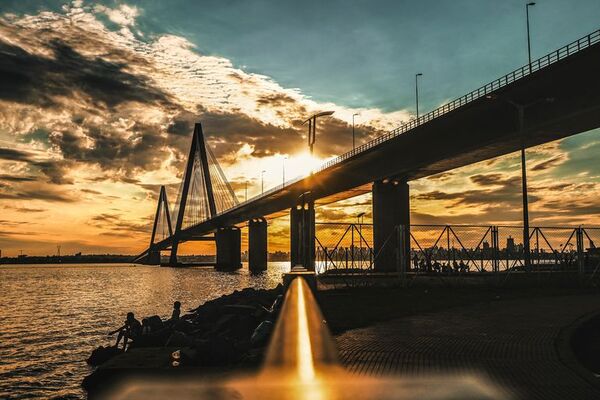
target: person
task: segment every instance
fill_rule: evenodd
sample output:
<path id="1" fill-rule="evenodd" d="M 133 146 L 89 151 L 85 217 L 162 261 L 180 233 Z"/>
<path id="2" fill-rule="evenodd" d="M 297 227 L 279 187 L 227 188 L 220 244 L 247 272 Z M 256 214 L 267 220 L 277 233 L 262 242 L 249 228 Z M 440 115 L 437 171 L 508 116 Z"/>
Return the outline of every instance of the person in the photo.
<path id="1" fill-rule="evenodd" d="M 182 304 L 178 301 L 175 301 L 173 307 L 172 315 L 170 319 L 170 320 L 174 322 L 179 320 L 180 319 L 180 315 L 181 309 L 180 311 L 181 305 Z"/>
<path id="2" fill-rule="evenodd" d="M 121 339 L 123 339 L 123 351 L 127 350 L 128 341 L 133 341 L 137 337 L 141 335 L 142 331 L 142 326 L 138 320 L 135 317 L 133 312 L 128 312 L 126 318 L 124 325 L 113 331 L 109 333 L 109 336 L 119 332 L 116 343 L 114 347 L 118 348 Z"/>

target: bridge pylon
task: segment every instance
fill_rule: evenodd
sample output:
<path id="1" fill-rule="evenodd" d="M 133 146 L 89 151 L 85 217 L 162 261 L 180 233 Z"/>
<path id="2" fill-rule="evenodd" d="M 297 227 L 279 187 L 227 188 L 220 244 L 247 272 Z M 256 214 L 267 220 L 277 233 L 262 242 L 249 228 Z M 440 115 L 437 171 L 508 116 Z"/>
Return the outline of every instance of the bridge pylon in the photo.
<path id="1" fill-rule="evenodd" d="M 177 265 L 177 253 L 179 244 L 182 238 L 182 228 L 191 185 L 193 181 L 193 172 L 195 164 L 199 158 L 202 175 L 207 203 L 208 203 L 208 218 L 212 218 L 217 213 L 209 166 L 202 126 L 200 123 L 196 123 L 194 129 L 183 181 L 180 200 L 175 228 L 172 238 L 171 250 L 169 262 L 171 266 Z"/>
<path id="2" fill-rule="evenodd" d="M 157 233 L 161 232 L 164 240 L 165 232 L 165 224 L 168 232 L 168 236 L 172 236 L 173 232 L 169 207 L 165 186 L 161 184 L 160 191 L 150 241 L 148 249 L 148 253 L 144 261 L 145 264 L 155 265 L 159 265 L 161 261 L 160 249 L 155 244 Z"/>
<path id="3" fill-rule="evenodd" d="M 201 123 L 195 123 L 190 149 L 181 186 L 176 204 L 176 218 L 173 231 L 170 237 L 170 252 L 169 265 L 174 266 L 179 265 L 177 255 L 180 243 L 184 241 L 199 240 L 217 240 L 217 251 L 226 247 L 236 247 L 234 239 L 231 243 L 225 240 L 231 246 L 224 246 L 221 234 L 213 237 L 200 236 L 193 233 L 193 228 L 199 224 L 214 218 L 220 213 L 236 205 L 237 199 L 218 162 L 205 140 Z M 238 263 L 233 262 L 230 268 L 239 268 Z M 217 263 L 223 260 L 223 253 L 220 258 L 217 254 Z M 217 226 L 216 228 L 230 228 Z"/>

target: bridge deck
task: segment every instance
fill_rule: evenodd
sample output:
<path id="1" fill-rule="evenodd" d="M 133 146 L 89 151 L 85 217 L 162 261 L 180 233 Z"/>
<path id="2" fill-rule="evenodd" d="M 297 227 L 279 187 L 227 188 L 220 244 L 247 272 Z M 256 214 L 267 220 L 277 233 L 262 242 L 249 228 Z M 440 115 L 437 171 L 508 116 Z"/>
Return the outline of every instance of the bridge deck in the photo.
<path id="1" fill-rule="evenodd" d="M 524 67 L 444 106 L 433 111 L 376 141 L 361 146 L 356 151 L 343 155 L 312 175 L 289 183 L 239 205 L 197 225 L 184 229 L 183 236 L 196 236 L 212 232 L 218 227 L 236 225 L 253 218 L 264 216 L 273 218 L 284 214 L 297 203 L 300 195 L 310 190 L 318 205 L 340 200 L 368 192 L 373 181 L 386 178 L 414 180 L 510 153 L 520 149 L 522 139 L 527 148 L 600 127 L 600 55 L 600 30 L 584 38 L 535 61 L 532 74 Z M 515 102 L 525 107 L 523 130 L 520 129 L 519 115 Z M 157 244 L 160 249 L 170 246 L 170 237 Z"/>

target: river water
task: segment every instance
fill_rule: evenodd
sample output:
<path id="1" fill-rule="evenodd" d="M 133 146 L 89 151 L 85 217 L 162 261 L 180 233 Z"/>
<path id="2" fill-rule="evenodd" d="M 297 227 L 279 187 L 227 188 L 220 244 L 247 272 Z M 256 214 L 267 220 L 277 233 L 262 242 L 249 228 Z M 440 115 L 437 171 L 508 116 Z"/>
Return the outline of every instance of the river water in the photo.
<path id="1" fill-rule="evenodd" d="M 152 315 L 170 316 L 173 301 L 182 301 L 182 310 L 192 309 L 206 301 L 245 287 L 273 288 L 281 281 L 281 274 L 289 269 L 289 262 L 269 263 L 268 271 L 259 275 L 251 275 L 246 267 L 233 273 L 216 272 L 211 268 L 165 268 L 119 264 L 103 265 L 30 265 L 0 266 L 0 399 L 13 399 L 32 398 L 47 399 L 60 398 L 75 399 L 86 398 L 81 386 L 82 379 L 92 371 L 84 361 L 96 346 L 113 344 L 115 339 L 107 337 L 107 333 L 121 325 L 127 312 L 134 311 L 137 318 Z"/>

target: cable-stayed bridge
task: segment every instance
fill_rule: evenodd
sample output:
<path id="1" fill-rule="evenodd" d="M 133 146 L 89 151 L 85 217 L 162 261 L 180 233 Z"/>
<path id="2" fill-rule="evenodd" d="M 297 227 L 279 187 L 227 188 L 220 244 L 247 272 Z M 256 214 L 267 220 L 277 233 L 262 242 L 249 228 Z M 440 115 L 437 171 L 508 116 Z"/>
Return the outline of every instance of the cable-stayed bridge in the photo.
<path id="1" fill-rule="evenodd" d="M 161 251 L 170 251 L 170 265 L 177 265 L 178 244 L 186 241 L 215 240 L 217 247 L 217 268 L 236 268 L 240 266 L 240 225 L 249 223 L 249 262 L 252 270 L 266 269 L 267 219 L 290 213 L 290 248 L 292 265 L 299 263 L 309 268 L 314 267 L 314 207 L 366 193 L 373 192 L 373 224 L 374 250 L 379 256 L 374 268 L 381 271 L 394 270 L 398 253 L 406 255 L 406 243 L 385 246 L 391 234 L 399 226 L 409 227 L 409 185 L 410 181 L 545 143 L 600 127 L 600 29 L 523 66 L 382 136 L 328 162 L 309 175 L 291 180 L 240 204 L 205 140 L 201 124 L 196 124 L 184 177 L 173 210 L 169 210 L 165 189 L 161 189 L 150 246 L 138 256 L 138 261 L 159 264 Z"/>

